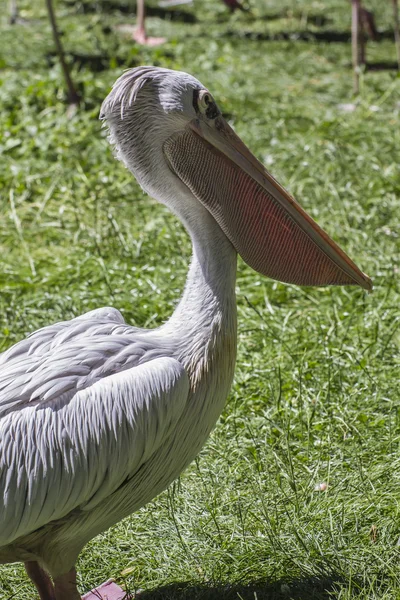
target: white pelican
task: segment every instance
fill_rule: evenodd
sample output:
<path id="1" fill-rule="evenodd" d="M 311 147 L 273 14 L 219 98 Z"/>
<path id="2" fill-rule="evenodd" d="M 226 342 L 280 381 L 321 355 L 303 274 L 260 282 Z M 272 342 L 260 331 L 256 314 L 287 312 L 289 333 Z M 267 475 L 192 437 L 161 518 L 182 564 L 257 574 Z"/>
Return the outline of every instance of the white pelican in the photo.
<path id="1" fill-rule="evenodd" d="M 197 455 L 221 413 L 232 382 L 236 349 L 236 316 L 235 283 L 237 252 L 258 272 L 282 281 L 305 285 L 356 284 L 368 290 L 372 283 L 262 166 L 225 121 L 211 93 L 189 74 L 153 67 L 142 67 L 124 72 L 103 104 L 101 116 L 106 122 L 118 156 L 132 172 L 147 193 L 168 206 L 184 223 L 193 242 L 193 255 L 183 295 L 171 318 L 159 328 L 147 330 L 129 326 L 115 308 L 100 308 L 76 318 L 41 329 L 0 355 L 0 562 L 24 561 L 42 600 L 78 600 L 75 563 L 82 548 L 92 538 L 145 504 L 167 487 Z"/>

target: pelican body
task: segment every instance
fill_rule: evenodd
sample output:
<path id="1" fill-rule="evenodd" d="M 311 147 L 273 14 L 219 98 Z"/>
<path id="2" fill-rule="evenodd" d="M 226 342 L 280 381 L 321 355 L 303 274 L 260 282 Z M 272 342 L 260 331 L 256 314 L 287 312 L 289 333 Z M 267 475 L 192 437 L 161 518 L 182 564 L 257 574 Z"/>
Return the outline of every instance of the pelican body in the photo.
<path id="1" fill-rule="evenodd" d="M 74 565 L 82 548 L 92 538 L 142 506 L 166 488 L 198 454 L 221 413 L 232 382 L 236 353 L 236 313 L 235 284 L 237 252 L 258 272 L 283 281 L 306 285 L 359 285 L 369 290 L 372 283 L 260 164 L 226 122 L 212 96 L 197 79 L 187 74 L 154 67 L 140 67 L 123 73 L 102 105 L 101 117 L 105 120 L 118 158 L 128 167 L 147 193 L 170 208 L 184 224 L 192 239 L 193 255 L 183 295 L 171 318 L 159 328 L 147 330 L 129 326 L 115 308 L 100 308 L 76 318 L 40 329 L 0 355 L 0 562 L 23 561 L 43 600 L 77 600 L 80 596 L 77 589 Z"/>

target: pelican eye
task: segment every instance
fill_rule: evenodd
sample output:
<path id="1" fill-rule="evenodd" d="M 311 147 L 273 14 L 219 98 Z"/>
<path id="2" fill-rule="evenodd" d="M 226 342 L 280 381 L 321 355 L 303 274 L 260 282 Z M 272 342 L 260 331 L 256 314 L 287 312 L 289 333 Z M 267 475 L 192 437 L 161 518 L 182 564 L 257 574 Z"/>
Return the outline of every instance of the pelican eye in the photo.
<path id="1" fill-rule="evenodd" d="M 206 111 L 209 106 L 213 103 L 213 99 L 209 93 L 203 90 L 201 90 L 199 94 L 199 107 Z"/>
<path id="2" fill-rule="evenodd" d="M 210 93 L 206 90 L 195 90 L 194 92 L 193 103 L 195 110 L 205 115 L 208 119 L 213 119 L 220 114 L 220 112 L 213 98 Z"/>

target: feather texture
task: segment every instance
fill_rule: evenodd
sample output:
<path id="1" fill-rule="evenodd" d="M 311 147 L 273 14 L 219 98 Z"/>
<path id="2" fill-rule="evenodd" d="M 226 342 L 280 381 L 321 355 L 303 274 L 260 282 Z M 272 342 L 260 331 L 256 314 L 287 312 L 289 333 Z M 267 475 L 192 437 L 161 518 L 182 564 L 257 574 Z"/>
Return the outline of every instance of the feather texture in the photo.
<path id="1" fill-rule="evenodd" d="M 188 396 L 189 382 L 185 369 L 174 358 L 162 357 L 139 364 L 145 353 L 142 345 L 133 343 L 130 352 L 125 352 L 130 336 L 112 335 L 106 337 L 103 333 L 96 338 L 81 337 L 81 345 L 74 340 L 65 345 L 55 347 L 44 363 L 38 362 L 27 385 L 23 376 L 17 376 L 0 396 L 9 410 L 0 420 L 0 488 L 3 493 L 0 497 L 0 518 L 1 544 L 6 545 L 51 521 L 61 518 L 74 509 L 91 509 L 133 475 L 158 447 L 180 416 Z M 86 350 L 85 365 L 82 365 L 82 348 Z M 15 371 L 20 360 L 15 359 Z M 117 360 L 109 361 L 113 354 Z M 26 359 L 20 363 L 26 366 Z"/>
<path id="2" fill-rule="evenodd" d="M 193 90 L 201 84 L 191 76 L 141 67 L 124 75 L 103 105 L 103 112 L 120 156 L 148 192 L 171 208 L 187 226 L 193 242 L 193 258 L 182 298 L 170 319 L 158 329 L 146 330 L 128 326 L 117 309 L 103 308 L 74 319 L 43 328 L 0 355 L 0 562 L 37 560 L 54 577 L 69 572 L 85 544 L 93 537 L 146 503 L 168 486 L 197 455 L 220 415 L 232 381 L 236 354 L 236 307 L 235 296 L 236 252 L 214 219 L 170 169 L 162 152 L 163 141 L 174 131 L 193 117 Z"/>

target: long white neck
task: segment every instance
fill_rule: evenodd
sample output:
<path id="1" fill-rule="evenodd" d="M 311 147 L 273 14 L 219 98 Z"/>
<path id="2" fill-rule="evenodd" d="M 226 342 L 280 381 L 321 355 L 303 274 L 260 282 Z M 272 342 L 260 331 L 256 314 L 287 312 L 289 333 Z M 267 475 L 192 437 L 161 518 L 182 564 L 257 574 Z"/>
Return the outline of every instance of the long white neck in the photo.
<path id="1" fill-rule="evenodd" d="M 214 219 L 202 205 L 196 201 L 196 206 L 191 202 L 186 211 L 181 209 L 178 214 L 191 236 L 193 247 L 193 255 L 183 295 L 175 311 L 164 327 L 180 336 L 180 358 L 190 372 L 201 371 L 208 361 L 218 360 L 219 355 L 228 352 L 235 358 L 237 326 L 235 289 L 237 254 L 230 242 Z"/>

